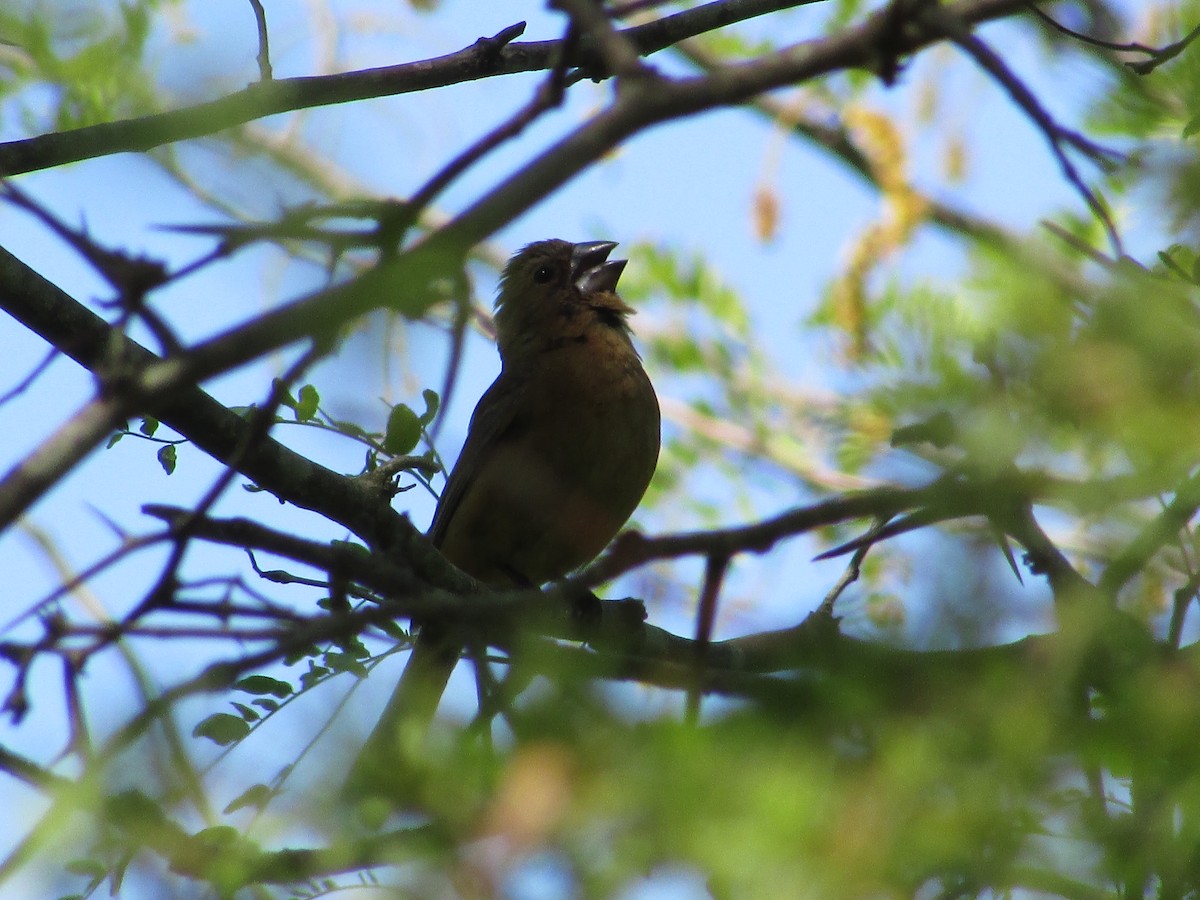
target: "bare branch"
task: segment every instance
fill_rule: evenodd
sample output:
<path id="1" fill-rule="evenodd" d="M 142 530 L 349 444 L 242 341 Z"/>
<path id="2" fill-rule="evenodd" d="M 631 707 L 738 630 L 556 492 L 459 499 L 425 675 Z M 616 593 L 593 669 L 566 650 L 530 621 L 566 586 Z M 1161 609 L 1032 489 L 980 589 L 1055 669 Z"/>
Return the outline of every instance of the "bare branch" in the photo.
<path id="1" fill-rule="evenodd" d="M 207 135 L 254 120 L 289 111 L 432 89 L 492 76 L 542 70 L 552 67 L 558 41 L 511 43 L 525 31 L 522 21 L 455 53 L 427 60 L 342 74 L 261 81 L 227 97 L 183 109 L 124 121 L 91 126 L 0 144 L 0 176 L 14 175 L 119 152 L 143 151 L 168 143 Z M 718 0 L 623 32 L 641 54 L 653 53 L 679 40 L 734 23 L 817 0 Z M 582 48 L 570 64 L 587 68 L 598 62 L 594 52 Z M 1006 4 L 1006 12 L 1019 6 L 1018 0 Z"/>
<path id="2" fill-rule="evenodd" d="M 1063 173 L 1105 227 L 1115 256 L 1124 256 L 1120 236 L 1107 208 L 1097 193 L 1086 184 L 1064 149 L 1064 145 L 1073 147 L 1101 166 L 1107 166 L 1114 160 L 1124 159 L 1121 154 L 1103 147 L 1058 124 L 1029 89 L 985 43 L 968 30 L 952 9 L 924 3 L 918 17 L 933 27 L 941 29 L 997 81 L 1043 133 Z"/>
<path id="3" fill-rule="evenodd" d="M 259 67 L 260 77 L 263 82 L 268 82 L 273 80 L 272 66 L 270 60 L 268 31 L 265 11 L 260 0 L 250 0 L 255 16 L 257 29 L 258 45 L 258 53 L 256 59 Z"/>
<path id="4" fill-rule="evenodd" d="M 1196 27 L 1180 40 L 1158 49 L 1136 42 L 1122 43 L 1099 39 L 1076 31 L 1063 25 L 1041 9 L 1033 2 L 1029 2 L 1028 7 L 1039 19 L 1059 33 L 1093 47 L 1118 52 L 1134 52 L 1148 55 L 1151 58 L 1140 62 L 1127 62 L 1126 67 L 1140 75 L 1147 75 L 1154 71 L 1157 67 L 1179 55 L 1200 35 L 1200 26 Z"/>
<path id="5" fill-rule="evenodd" d="M 403 545 L 416 533 L 412 526 L 355 480 L 339 475 L 268 438 L 256 443 L 243 459 L 238 470 L 279 498 L 327 516 L 373 543 Z M 102 371 L 115 345 L 134 375 L 155 364 L 165 365 L 154 354 L 124 336 L 0 247 L 0 308 L 88 369 Z M 59 435 L 14 472 L 15 481 L 0 494 L 0 521 L 9 522 L 25 509 L 66 471 L 68 460 L 81 458 L 116 427 L 116 408 L 136 404 L 133 392 L 124 400 L 102 399 L 85 407 L 86 418 L 73 420 Z M 246 421 L 182 378 L 145 400 L 145 409 L 218 460 L 228 461 L 240 447 L 247 429 Z"/>
<path id="6" fill-rule="evenodd" d="M 709 555 L 706 561 L 704 579 L 696 612 L 695 653 L 696 684 L 688 689 L 687 717 L 694 724 L 698 719 L 700 708 L 701 692 L 698 687 L 702 683 L 706 656 L 711 643 L 717 609 L 717 605 L 723 582 L 731 560 L 730 556 L 718 552 Z"/>
<path id="7" fill-rule="evenodd" d="M 329 334 L 364 313 L 384 305 L 414 317 L 421 315 L 434 300 L 427 286 L 435 277 L 456 270 L 469 248 L 487 238 L 632 135 L 652 125 L 727 105 L 745 102 L 762 92 L 851 67 L 873 65 L 880 32 L 887 27 L 888 18 L 880 12 L 858 27 L 827 38 L 795 45 L 746 63 L 728 66 L 713 75 L 657 83 L 655 91 L 629 92 L 511 176 L 462 213 L 405 252 L 345 284 L 301 298 L 198 345 L 181 358 L 164 364 L 172 374 L 181 367 L 193 381 L 200 381 L 310 335 Z M 1022 0 L 962 0 L 949 8 L 966 25 L 1003 16 L 1020 7 Z M 942 31 L 917 27 L 903 34 L 899 49 L 911 52 L 940 40 Z M 159 375 L 148 371 L 151 381 Z"/>

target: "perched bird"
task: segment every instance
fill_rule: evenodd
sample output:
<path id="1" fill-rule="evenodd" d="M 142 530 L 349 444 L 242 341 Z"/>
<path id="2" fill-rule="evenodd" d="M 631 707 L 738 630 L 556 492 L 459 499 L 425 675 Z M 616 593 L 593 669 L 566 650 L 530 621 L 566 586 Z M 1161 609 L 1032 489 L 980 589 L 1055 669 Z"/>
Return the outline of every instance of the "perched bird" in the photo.
<path id="1" fill-rule="evenodd" d="M 634 311 L 614 292 L 626 260 L 607 260 L 616 243 L 545 240 L 526 246 L 508 262 L 500 282 L 495 320 L 502 371 L 478 403 L 471 420 L 466 443 L 441 496 L 428 536 L 450 562 L 487 585 L 500 588 L 536 586 L 563 576 L 593 559 L 614 537 L 640 501 L 656 467 L 660 444 L 660 414 L 656 395 L 632 343 L 627 317 Z M 451 638 L 428 625 L 419 636 L 401 681 L 351 773 L 347 789 L 352 796 L 380 791 L 413 738 L 423 734 L 463 648 Z"/>

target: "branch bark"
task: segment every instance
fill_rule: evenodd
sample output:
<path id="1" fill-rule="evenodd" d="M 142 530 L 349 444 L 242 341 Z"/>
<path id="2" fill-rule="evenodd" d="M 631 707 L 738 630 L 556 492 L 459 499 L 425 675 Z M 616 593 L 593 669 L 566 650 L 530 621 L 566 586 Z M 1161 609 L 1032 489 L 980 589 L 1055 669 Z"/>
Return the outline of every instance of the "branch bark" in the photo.
<path id="1" fill-rule="evenodd" d="M 300 77 L 257 82 L 232 95 L 191 107 L 123 121 L 88 126 L 0 144 L 0 178 L 121 152 L 143 152 L 172 142 L 203 137 L 254 120 L 286 112 L 439 88 L 489 77 L 550 69 L 559 41 L 511 43 L 524 32 L 525 22 L 520 22 L 454 53 L 426 60 L 333 75 Z M 684 39 L 741 21 L 818 0 L 720 0 L 620 32 L 644 56 Z M 601 78 L 604 64 L 595 42 L 583 42 L 569 62 Z"/>

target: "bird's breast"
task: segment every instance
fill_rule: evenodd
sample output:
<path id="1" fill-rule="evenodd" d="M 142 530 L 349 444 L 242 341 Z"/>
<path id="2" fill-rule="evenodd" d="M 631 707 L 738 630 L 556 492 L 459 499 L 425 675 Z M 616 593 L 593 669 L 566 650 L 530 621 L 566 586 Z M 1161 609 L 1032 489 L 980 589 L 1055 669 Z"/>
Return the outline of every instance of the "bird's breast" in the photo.
<path id="1" fill-rule="evenodd" d="M 530 436 L 530 455 L 541 456 L 547 469 L 571 481 L 577 490 L 586 491 L 621 515 L 624 522 L 642 496 L 655 467 L 659 449 L 660 420 L 657 400 L 652 386 L 628 338 L 615 328 L 592 328 L 580 338 L 541 355 L 536 382 L 547 386 L 539 393 L 543 407 L 533 418 L 542 424 Z"/>
<path id="2" fill-rule="evenodd" d="M 596 557 L 623 526 L 643 496 L 656 466 L 660 441 L 659 409 L 654 390 L 626 334 L 616 329 L 601 326 L 549 344 L 538 354 L 523 360 L 506 362 L 506 376 L 521 384 L 513 393 L 515 412 L 511 434 L 494 448 L 450 522 L 442 549 L 447 556 L 479 578 L 495 583 L 540 583 L 559 578 Z"/>

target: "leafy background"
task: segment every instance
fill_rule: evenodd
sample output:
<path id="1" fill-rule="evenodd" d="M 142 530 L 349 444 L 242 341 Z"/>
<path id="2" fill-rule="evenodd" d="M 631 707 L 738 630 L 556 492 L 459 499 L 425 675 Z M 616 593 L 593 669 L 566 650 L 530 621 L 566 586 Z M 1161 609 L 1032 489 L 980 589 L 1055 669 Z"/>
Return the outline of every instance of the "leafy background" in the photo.
<path id="1" fill-rule="evenodd" d="M 632 525 L 652 534 L 736 526 L 857 489 L 928 484 L 946 473 L 988 487 L 987 518 L 960 515 L 874 545 L 834 609 L 853 645 L 823 644 L 778 683 L 768 679 L 704 700 L 699 724 L 686 716 L 687 693 L 551 663 L 491 744 L 469 729 L 476 693 L 469 666 L 457 672 L 434 753 L 421 760 L 416 824 L 376 846 L 331 796 L 399 672 L 398 628 L 316 648 L 221 689 L 182 696 L 139 742 L 113 743 L 155 698 L 217 660 L 256 647 L 202 634 L 212 620 L 177 616 L 80 658 L 98 623 L 126 618 L 174 563 L 171 544 L 126 545 L 154 528 L 143 503 L 196 507 L 223 467 L 164 426 L 133 416 L 126 436 L 89 456 L 0 539 L 9 602 L 6 749 L 68 779 L 48 791 L 8 761 L 5 879 L 21 893 L 217 896 L 248 883 L 283 896 L 365 891 L 378 878 L 416 896 L 1188 896 L 1196 889 L 1195 672 L 1187 610 L 1196 589 L 1191 493 L 1197 446 L 1195 280 L 1197 51 L 1190 45 L 1146 74 L 1129 68 L 1148 54 L 1109 52 L 1060 34 L 1026 12 L 976 32 L 1055 120 L 1125 155 L 1109 172 L 1074 154 L 1081 175 L 1105 197 L 1128 260 L 1119 255 L 1027 114 L 962 50 L 943 42 L 903 61 L 891 85 L 876 72 L 850 70 L 639 133 L 474 249 L 466 272 L 478 316 L 456 358 L 453 302 L 436 303 L 418 320 L 376 310 L 290 388 L 273 435 L 338 472 L 357 473 L 378 449 L 457 456 L 473 404 L 499 369 L 485 324 L 499 264 L 521 244 L 545 237 L 618 239 L 631 261 L 621 285 L 667 420 L 661 469 Z M 192 140 L 32 172 L 11 181 L 28 201 L 0 205 L 0 243 L 112 322 L 114 291 L 79 254 L 80 237 L 180 270 L 213 249 L 214 236 L 173 227 L 272 220 L 308 205 L 411 196 L 448 159 L 527 103 L 547 74 L 533 72 L 268 117 Z M 0 13 L 0 139 L 8 141 L 189 106 L 235 92 L 259 77 L 252 4 L 229 2 L 13 3 Z M 357 70 L 450 53 L 524 18 L 523 41 L 561 38 L 564 14 L 536 5 L 313 3 L 267 6 L 275 78 Z M 373 265 L 369 247 L 332 258 L 319 241 L 258 241 L 152 292 L 152 310 L 187 345 Z M 737 557 L 721 585 L 717 639 L 797 625 L 839 584 L 848 560 L 812 557 L 862 533 L 870 519 L 855 518 Z M 94 378 L 63 357 L 38 370 L 47 346 L 8 318 L 0 319 L 1 381 L 5 465 L 22 461 L 95 393 Z M 748 20 L 648 58 L 673 78 L 855 26 L 878 6 L 824 1 Z M 554 109 L 458 178 L 425 214 L 416 235 L 430 232 L 612 101 L 612 83 L 582 81 Z M 238 550 L 191 541 L 178 570 L 191 598 L 258 595 L 308 614 L 330 606 L 328 586 L 263 581 Z M 1113 41 L 1164 47 L 1188 34 L 1198 19 L 1194 3 L 1040 4 L 1062 24 Z M 603 588 L 603 595 L 642 597 L 656 626 L 691 636 L 704 558 L 651 562 Z M 211 509 L 322 542 L 347 539 L 345 528 L 233 481 Z M 1043 480 L 1022 499 L 1069 566 L 1104 593 L 1103 613 L 1060 586 L 1028 534 L 999 515 L 1012 472 Z M 301 353 L 289 347 L 205 384 L 229 408 L 258 405 Z M 393 505 L 423 527 L 435 503 L 418 467 Z M 327 848 L 298 881 L 269 852 L 295 846 Z M 19 652 L 44 639 L 53 610 L 71 635 L 28 661 Z M 112 554 L 113 560 L 59 600 L 42 602 L 76 574 Z M 263 558 L 260 567 L 320 581 L 324 572 Z M 31 206 L 77 232 L 73 248 Z M 156 336 L 135 316 L 128 333 L 151 346 Z"/>

